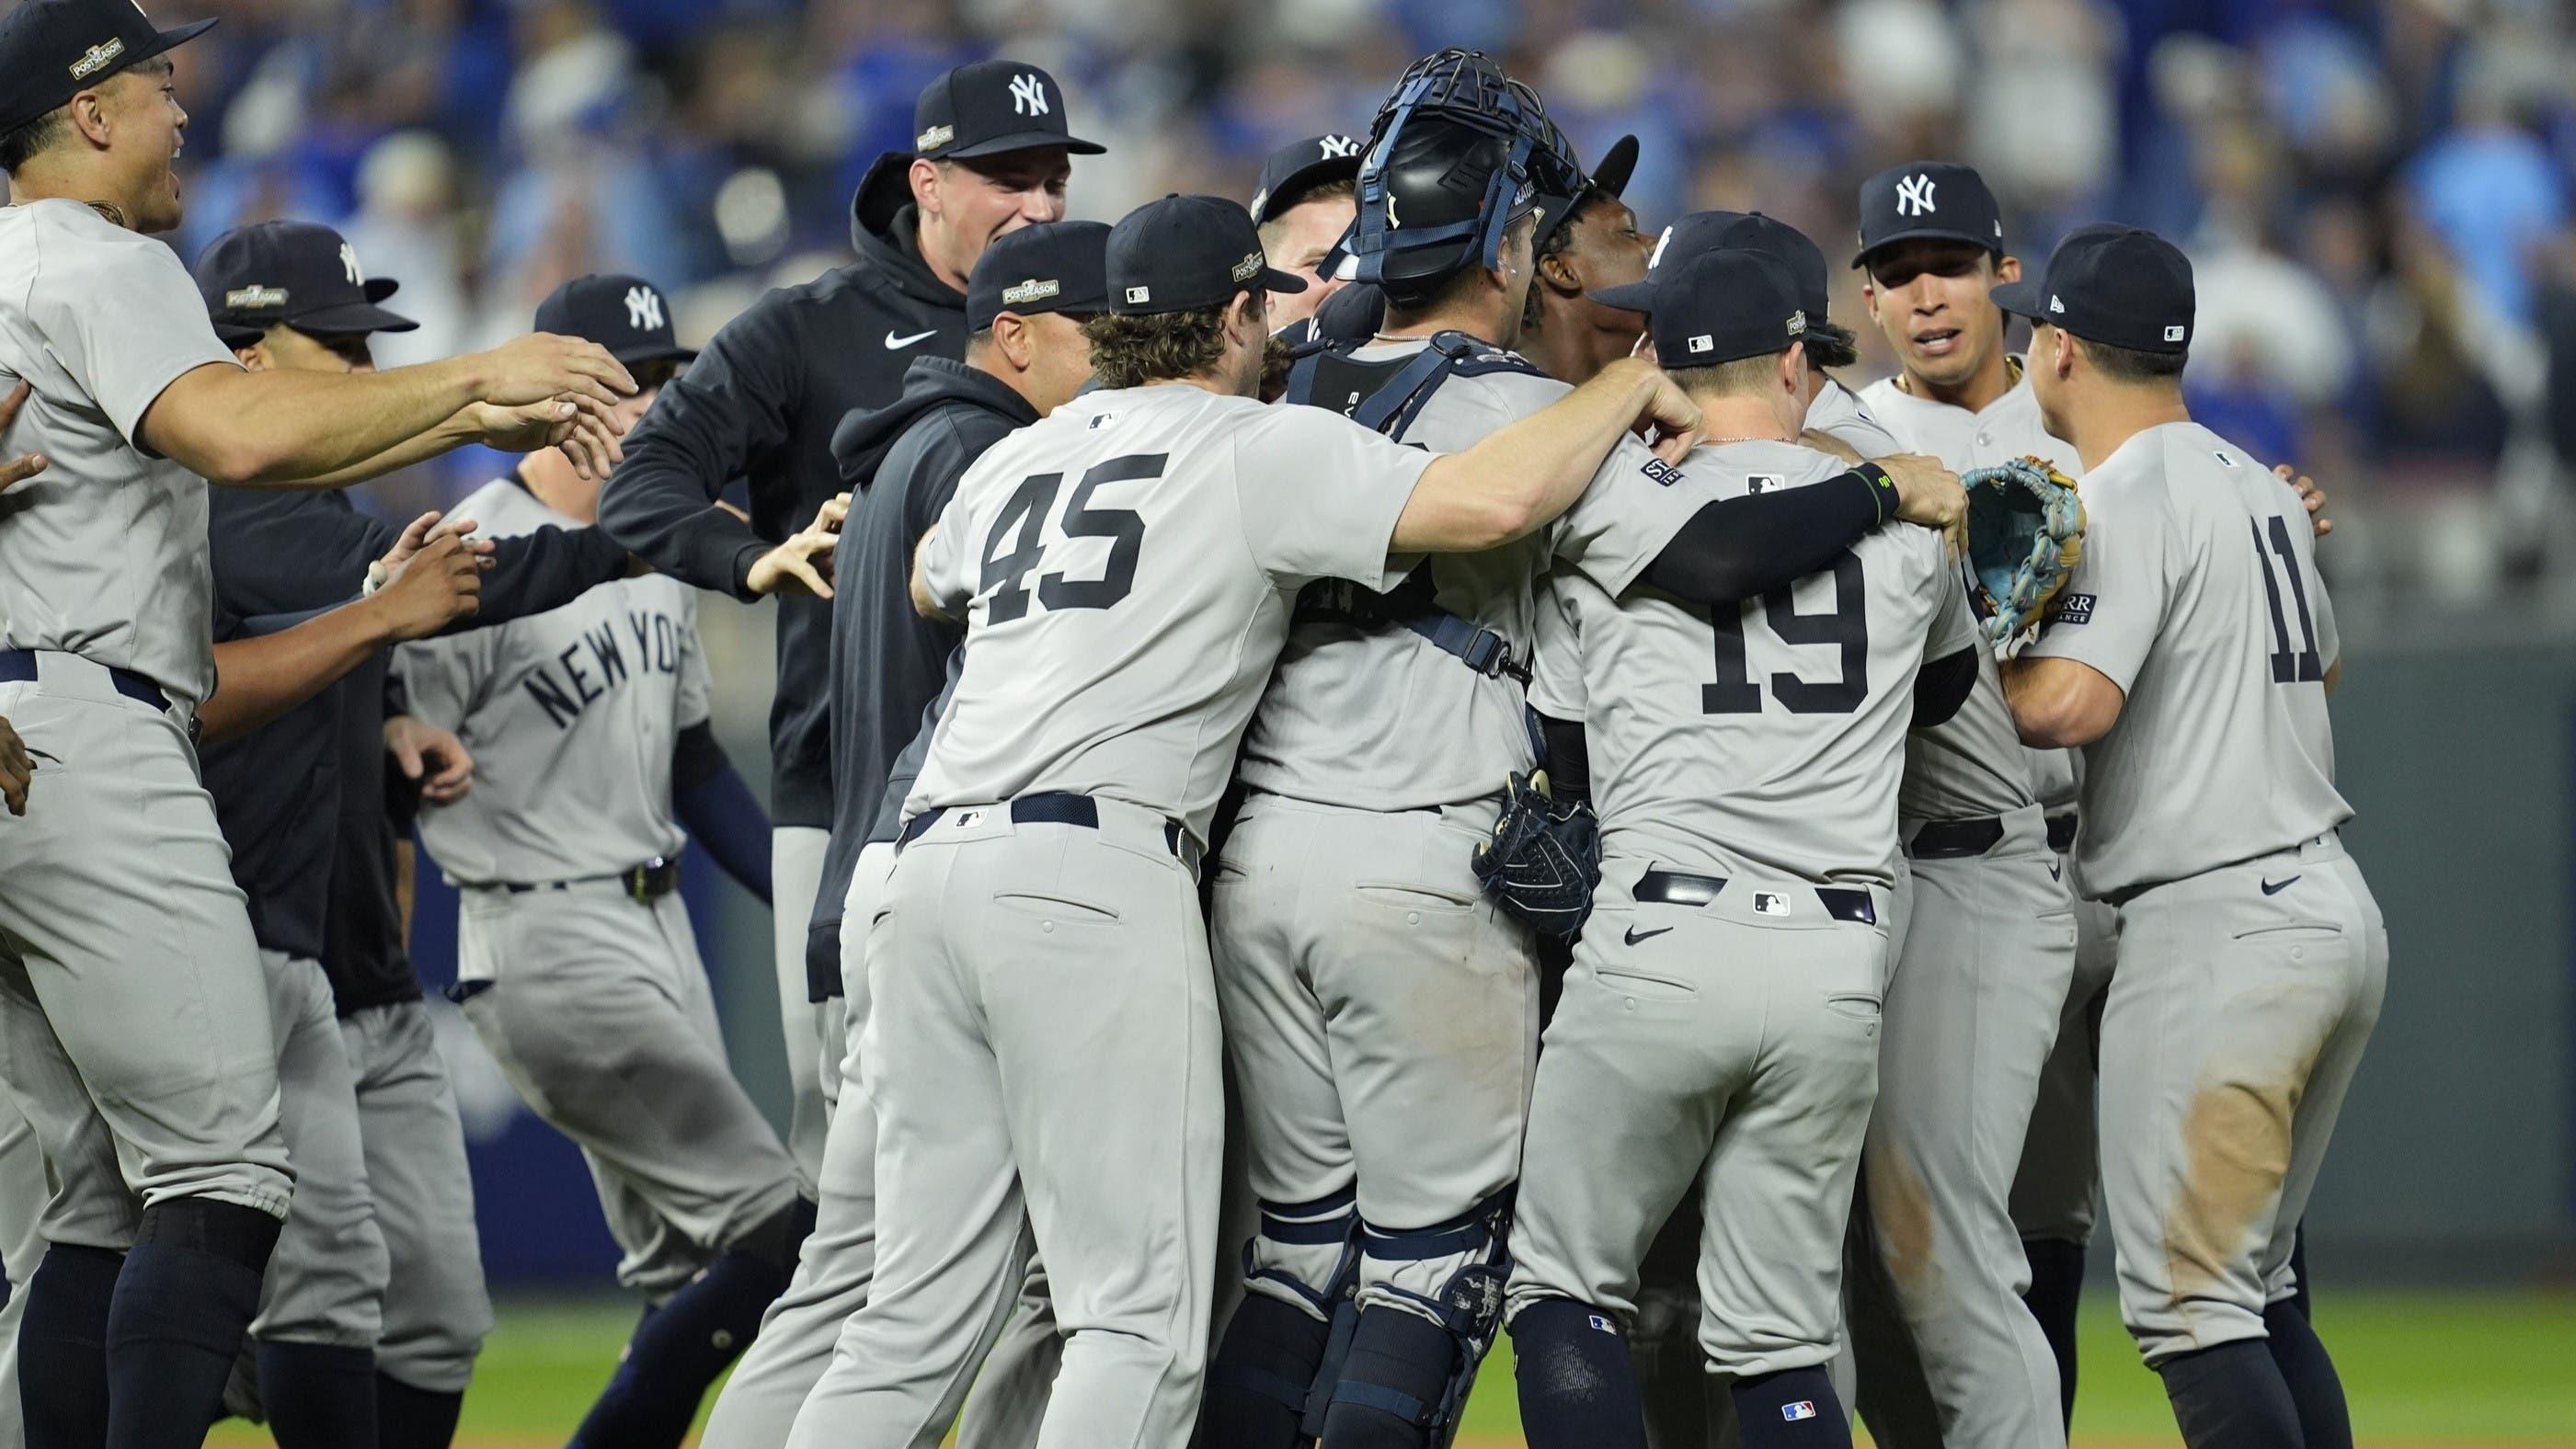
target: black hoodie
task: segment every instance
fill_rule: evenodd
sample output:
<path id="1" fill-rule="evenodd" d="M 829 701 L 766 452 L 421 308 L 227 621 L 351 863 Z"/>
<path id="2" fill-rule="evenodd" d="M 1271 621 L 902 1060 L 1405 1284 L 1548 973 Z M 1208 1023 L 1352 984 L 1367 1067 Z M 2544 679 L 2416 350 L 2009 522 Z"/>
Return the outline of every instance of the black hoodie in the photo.
<path id="1" fill-rule="evenodd" d="M 854 198 L 852 240 L 860 258 L 809 283 L 771 291 L 721 330 L 625 440 L 625 457 L 602 493 L 600 526 L 655 568 L 698 586 L 748 599 L 747 576 L 759 555 L 811 521 L 823 502 L 844 488 L 830 449 L 834 429 L 851 410 L 886 408 L 902 393 L 905 367 L 917 357 L 960 357 L 965 342 L 964 296 L 935 276 L 918 252 L 918 222 L 906 179 L 910 157 L 891 152 L 872 166 Z M 826 827 L 834 811 L 824 646 L 830 629 L 831 601 L 797 595 L 780 598 L 776 633 L 777 685 L 771 717 L 773 822 L 780 826 Z M 747 526 L 713 502 L 736 476 L 749 478 L 751 523 Z"/>
<path id="2" fill-rule="evenodd" d="M 809 929 L 809 993 L 814 1001 L 841 994 L 838 933 L 843 904 L 859 853 L 875 831 L 896 759 L 922 729 L 925 709 L 944 687 L 949 658 L 963 639 L 963 625 L 924 618 L 914 609 L 908 584 L 917 543 L 944 512 L 963 473 L 992 445 L 1040 416 L 1022 395 L 988 372 L 941 356 L 913 360 L 900 397 L 888 407 L 849 413 L 831 441 L 842 479 L 857 492 L 835 555 L 836 594 L 830 605 L 830 756 L 837 789 L 822 879 Z"/>

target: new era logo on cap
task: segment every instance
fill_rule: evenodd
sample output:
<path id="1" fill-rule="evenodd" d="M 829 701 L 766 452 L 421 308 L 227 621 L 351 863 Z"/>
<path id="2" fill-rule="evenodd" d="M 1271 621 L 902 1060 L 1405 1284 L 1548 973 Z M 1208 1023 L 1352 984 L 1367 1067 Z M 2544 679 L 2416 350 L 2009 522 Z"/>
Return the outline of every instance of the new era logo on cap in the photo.
<path id="1" fill-rule="evenodd" d="M 1005 305 L 1019 305 L 1057 296 L 1061 291 L 1061 283 L 1054 279 L 1036 279 L 1032 278 L 1003 289 L 1001 296 Z"/>
<path id="2" fill-rule="evenodd" d="M 2066 310 L 2061 299 L 2052 294 L 2049 304 L 2049 311 L 2054 314 L 2063 314 Z"/>

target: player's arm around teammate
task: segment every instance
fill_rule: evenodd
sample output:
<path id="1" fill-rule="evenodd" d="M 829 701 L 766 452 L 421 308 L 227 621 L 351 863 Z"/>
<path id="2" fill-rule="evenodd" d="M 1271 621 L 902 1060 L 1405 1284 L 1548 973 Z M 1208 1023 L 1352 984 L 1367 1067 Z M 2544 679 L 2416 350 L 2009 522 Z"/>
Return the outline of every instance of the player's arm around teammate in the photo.
<path id="1" fill-rule="evenodd" d="M 2101 1022 L 2101 1121 L 2105 1195 L 2119 1261 L 2123 1318 L 2165 1387 L 2187 1445 L 2351 1443 L 2341 1388 L 2322 1343 L 2293 1302 L 2296 1228 L 2384 994 L 2388 943 L 2379 909 L 2337 834 L 2352 812 L 2335 787 L 2326 693 L 2341 651 L 2331 601 L 2315 568 L 2311 527 L 2292 488 L 2190 417 L 2178 386 L 2195 318 L 2190 264 L 2153 234 L 2109 226 L 2080 229 L 2059 245 L 2042 280 L 1998 291 L 1997 303 L 2034 321 L 2030 376 L 2050 429 L 2073 442 L 2086 466 L 2088 546 L 2039 639 L 2006 667 L 2007 696 L 2026 739 L 2084 749 L 2084 816 L 2075 847 L 2083 890 L 2117 907 L 2121 956 Z M 2236 1141 L 2223 1167 L 2210 1162 L 2211 1141 Z"/>

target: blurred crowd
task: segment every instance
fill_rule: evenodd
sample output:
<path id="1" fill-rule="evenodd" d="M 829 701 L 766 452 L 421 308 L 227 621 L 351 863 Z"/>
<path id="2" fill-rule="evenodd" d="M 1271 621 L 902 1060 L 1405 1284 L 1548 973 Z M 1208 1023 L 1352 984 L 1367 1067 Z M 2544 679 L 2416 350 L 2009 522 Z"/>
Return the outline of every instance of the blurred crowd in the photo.
<path id="1" fill-rule="evenodd" d="M 1842 250 L 1859 177 L 1914 155 L 1953 157 L 1979 165 L 2007 206 L 2013 249 L 2034 265 L 2069 226 L 2106 217 L 2150 226 L 2184 243 L 2197 265 L 2201 325 L 2190 381 L 2203 416 L 2256 451 L 2327 479 L 2343 520 L 2332 565 L 2357 593 L 2475 598 L 2521 579 L 2552 579 L 2576 445 L 2576 5 L 2553 0 L 916 0 L 155 0 L 169 14 L 221 13 L 226 23 L 179 55 L 191 193 L 184 253 L 243 221 L 288 214 L 337 224 L 422 330 L 381 340 L 386 363 L 444 354 L 523 329 L 536 300 L 569 275 L 613 268 L 657 278 L 678 298 L 682 334 L 702 338 L 765 286 L 806 279 L 846 256 L 849 194 L 879 151 L 906 148 L 917 90 L 949 65 L 999 52 L 1041 63 L 1064 81 L 1076 131 L 1112 148 L 1075 166 L 1072 214 L 1108 219 L 1167 189 L 1248 196 L 1262 151 L 1300 133 L 1364 130 L 1388 83 L 1412 56 L 1446 43 L 1486 49 L 1534 84 L 1587 157 L 1628 131 L 1644 143 L 1629 198 L 1648 228 L 1693 207 L 1763 209 Z M 1857 275 L 1836 307 L 1860 322 Z"/>

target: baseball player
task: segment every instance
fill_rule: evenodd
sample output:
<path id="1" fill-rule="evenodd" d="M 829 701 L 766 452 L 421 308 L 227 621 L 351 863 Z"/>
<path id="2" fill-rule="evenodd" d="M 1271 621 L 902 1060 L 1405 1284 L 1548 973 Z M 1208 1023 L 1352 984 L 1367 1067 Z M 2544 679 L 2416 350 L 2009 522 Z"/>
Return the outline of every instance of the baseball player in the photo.
<path id="1" fill-rule="evenodd" d="M 347 1402 L 347 1417 L 370 1417 L 380 1443 L 443 1446 L 451 1436 L 475 1356 L 490 1324 L 457 1106 L 403 944 L 386 795 L 387 746 L 427 727 L 388 712 L 388 651 L 363 640 L 326 666 L 348 672 L 309 703 L 205 752 L 204 772 L 262 948 L 325 974 L 352 1089 L 323 1111 L 345 1121 L 364 1157 L 363 1187 L 385 1260 L 371 1287 L 383 1306 L 372 1371 L 372 1404 Z M 215 489 L 209 521 L 221 687 L 206 708 L 209 734 L 264 684 L 306 693 L 322 683 L 312 650 L 261 665 L 254 653 L 297 638 L 296 620 L 332 623 L 380 553 L 398 568 L 424 537 L 421 523 L 404 535 L 357 512 L 339 495 Z M 193 269 L 218 332 L 247 367 L 349 371 L 370 369 L 369 336 L 413 325 L 382 305 L 396 284 L 364 275 L 346 241 L 324 226 L 273 221 L 230 232 L 209 246 Z M 628 555 L 596 529 L 547 528 L 485 545 L 490 563 L 475 613 L 453 627 L 490 627 L 551 609 L 627 572 Z M 345 1284 L 351 1276 L 327 1237 L 301 1223 L 315 1200 L 300 1192 L 269 1275 L 272 1306 L 295 1280 Z M 666 324 L 600 335 L 620 362 L 640 372 L 670 366 L 677 353 Z M 289 1416 L 318 1414 L 334 1397 L 325 1387 L 278 1387 L 264 1367 L 261 1396 L 285 1441 Z M 462 747 L 438 731 L 430 748 L 450 764 L 430 787 L 449 791 L 467 767 Z M 368 1374 L 333 1379 L 345 1400 L 361 1398 Z M 313 1162 L 298 1150 L 299 1171 L 310 1184 Z M 345 1428 L 322 1442 L 359 1442 Z"/>
<path id="2" fill-rule="evenodd" d="M 828 719 L 829 562 L 783 548 L 843 488 L 829 443 L 848 411 L 893 404 L 910 361 L 921 356 L 960 357 L 965 339 L 965 293 L 976 260 L 995 238 L 1024 225 L 1061 219 L 1071 156 L 1105 149 L 1070 135 L 1061 88 L 1043 69 L 996 59 L 956 68 L 925 87 L 916 106 L 915 151 L 881 155 L 853 198 L 852 242 L 859 260 L 804 285 L 771 292 L 722 329 L 639 430 L 601 503 L 603 526 L 654 567 L 689 584 L 746 599 L 779 592 L 778 691 L 772 710 L 776 962 L 794 1101 L 789 1143 L 810 1192 L 826 1134 L 823 1078 L 843 1057 L 842 1012 L 820 1005 L 842 990 L 836 966 L 808 980 L 805 930 L 817 892 L 834 804 Z M 749 477 L 752 520 L 747 524 L 714 502 L 735 477 Z"/>
<path id="3" fill-rule="evenodd" d="M 461 891 L 458 997 L 471 1025 L 524 1101 L 583 1148 L 623 1257 L 618 1276 L 650 1304 L 612 1379 L 572 1439 L 579 1446 L 677 1446 L 705 1393 L 784 1286 L 811 1216 L 784 1148 L 730 1071 L 678 881 L 680 849 L 690 840 L 756 890 L 760 843 L 744 836 L 740 812 L 683 836 L 674 803 L 726 769 L 709 723 L 708 680 L 694 625 L 695 592 L 675 579 L 649 574 L 597 588 L 555 611 L 470 635 L 407 646 L 396 663 L 415 716 L 456 733 L 477 760 L 477 788 L 465 799 L 422 809 L 422 843 Z M 498 537 L 591 521 L 597 486 L 541 455 L 458 505 Z M 658 295 L 636 277 L 577 277 L 539 304 L 538 326 L 618 342 Z M 641 391 L 620 410 L 640 414 L 687 355 L 661 331 L 652 355 L 635 357 Z M 828 541 L 820 527 L 791 546 L 799 557 Z"/>
<path id="4" fill-rule="evenodd" d="M 1281 296 L 1272 306 L 1273 322 L 1283 330 L 1308 317 L 1345 283 L 1327 264 L 1334 259 L 1356 213 L 1355 180 L 1361 164 L 1362 141 L 1346 134 L 1326 134 L 1297 140 L 1275 149 L 1265 158 L 1249 209 L 1258 229 L 1267 265 L 1308 282 L 1306 292 Z"/>
<path id="5" fill-rule="evenodd" d="M 1040 1446 L 1180 1446 L 1196 1414 L 1212 1284 L 1220 1106 L 1217 1013 L 1195 883 L 1200 843 L 1302 586 L 1322 576 L 1385 587 L 1392 553 L 1483 550 L 1535 531 L 1570 504 L 1627 426 L 1642 417 L 1681 432 L 1694 420 L 1646 363 L 1624 363 L 1556 406 L 1454 456 L 1401 447 L 1315 408 L 1265 408 L 1254 397 L 1269 329 L 1262 296 L 1304 284 L 1265 267 L 1249 214 L 1217 197 L 1174 197 L 1142 207 L 1113 228 L 1106 259 L 1111 311 L 1088 324 L 1100 387 L 995 445 L 968 471 L 922 552 L 916 602 L 968 617 L 964 670 L 909 800 L 896 863 L 867 945 L 871 1010 L 860 1061 L 879 1114 L 879 1276 L 823 1382 L 846 1407 L 830 1427 L 802 1418 L 790 1443 L 936 1444 L 974 1348 L 1011 1299 L 1025 1213 L 1067 1336 Z"/>
<path id="6" fill-rule="evenodd" d="M 1312 1381 L 1326 1445 L 1442 1441 L 1498 1319 L 1502 1249 L 1539 1019 L 1529 933 L 1482 896 L 1470 859 L 1496 822 L 1502 780 L 1533 765 L 1523 704 L 1535 576 L 1557 558 L 1618 589 L 1649 573 L 1695 599 L 1732 601 L 1787 578 L 1694 577 L 1708 536 L 1729 532 L 1641 449 L 1621 449 L 1577 507 L 1530 543 L 1492 555 L 1422 562 L 1383 595 L 1328 582 L 1300 594 L 1289 644 L 1247 734 L 1240 778 L 1249 793 L 1215 877 L 1214 951 L 1263 1223 L 1246 1265 L 1250 1293 L 1217 1357 L 1205 1421 L 1210 1443 L 1287 1445 L 1297 1439 Z M 1372 130 L 1355 249 L 1362 278 L 1387 294 L 1386 329 L 1373 344 L 1300 362 L 1288 393 L 1435 450 L 1462 450 L 1567 390 L 1505 351 L 1522 318 L 1540 195 L 1570 200 L 1584 185 L 1535 100 L 1479 58 L 1450 51 L 1409 71 Z M 1355 1289 L 1356 1318 L 1341 1360 L 1326 1356 L 1340 1299 Z"/>
<path id="7" fill-rule="evenodd" d="M 2378 907 L 2335 832 L 2353 812 L 2335 789 L 2327 700 L 2340 670 L 2338 633 L 2298 494 L 2241 450 L 2191 420 L 2179 389 L 2195 316 L 2190 264 L 2154 234 L 2105 225 L 2073 232 L 2050 258 L 2044 277 L 1996 288 L 1994 302 L 2034 323 L 2027 371 L 2045 426 L 2073 446 L 2085 468 L 2088 546 L 2038 641 L 2004 669 L 2006 696 L 2025 740 L 2083 752 L 2082 819 L 2075 845 L 2080 889 L 2115 908 L 2121 958 L 2102 1014 L 2100 1110 L 2104 1191 L 2119 1263 L 2123 1320 L 2164 1383 L 2189 1446 L 2351 1444 L 2339 1381 L 2308 1320 L 2291 1306 L 2294 1233 L 2384 994 L 2389 944 Z"/>
<path id="8" fill-rule="evenodd" d="M 1651 241 L 1639 233 L 1634 211 L 1620 199 L 1634 168 L 1638 147 L 1634 136 L 1622 136 L 1584 177 L 1586 184 L 1570 194 L 1543 198 L 1532 279 L 1515 348 L 1551 376 L 1574 384 L 1590 377 L 1609 361 L 1630 354 L 1642 332 L 1636 315 L 1600 304 L 1593 295 L 1600 290 L 1637 281 L 1644 277 Z"/>
<path id="9" fill-rule="evenodd" d="M 1915 161 L 1881 172 L 1862 184 L 1859 265 L 1873 318 L 1901 363 L 1899 374 L 1864 389 L 1861 402 L 1904 444 L 1963 472 L 2022 456 L 2035 456 L 2073 477 L 2082 470 L 2071 446 L 2044 427 L 2020 358 L 2005 350 L 2004 314 L 1987 299 L 1992 288 L 2020 277 L 2021 264 L 2005 247 L 1999 209 L 1977 171 L 1951 162 Z M 2094 1119 L 2096 1028 L 2111 970 L 2116 934 L 2107 907 L 2075 897 L 2078 948 L 2007 1201 L 2030 1273 L 2024 1296 L 2058 1363 L 2060 1419 L 2070 1419 L 2075 1389 L 2075 1321 L 2093 1215 L 2096 1162 Z M 1935 808 L 1999 810 L 2014 793 L 2012 751 L 1971 726 L 1992 716 L 1980 692 L 1953 725 L 1918 738 L 1909 764 L 1907 818 L 1924 819 L 1916 798 L 1928 793 Z M 1938 1431 L 1929 1397 L 1907 1394 L 1907 1366 L 1873 1354 L 1872 1314 L 1853 1325 L 1864 1356 L 1863 1408 L 1877 1434 L 1901 1442 L 1929 1442 Z M 2075 768 L 2068 751 L 2022 749 L 2031 793 L 2046 811 L 2048 842 L 2063 862 L 2076 834 Z M 1914 1221 L 1957 1220 L 1964 1200 L 1933 1185 L 1926 1212 L 1892 1200 L 1896 1214 Z M 1963 1261 L 1958 1247 L 1931 1256 L 1971 1263 L 1944 1275 L 1993 1275 L 2000 1260 L 1989 1246 Z M 1942 930 L 1948 893 L 1919 903 L 1915 929 Z M 1894 1348 L 1902 1356 L 1937 1354 L 1952 1337 L 1936 1334 Z M 2323 496 L 2302 478 L 2297 483 L 2320 536 L 2331 527 L 2320 512 Z M 1984 1318 L 1989 1364 L 2005 1365 L 1991 1315 Z M 2006 1019 L 1999 1005 L 1979 1039 L 1998 1039 Z M 1897 988 L 1890 1019 L 1901 1016 L 1911 988 Z M 1964 1412 L 1987 1412 L 2010 1399 L 1995 1396 Z M 1922 1037 L 1891 1035 L 1891 1050 Z M 1977 1099 L 1994 1107 L 2006 1101 L 1990 1092 Z M 1974 867 L 1933 866 L 1938 876 Z M 1908 961 L 1924 953 L 1909 938 Z M 1962 1402 L 1955 1378 L 1949 1402 Z"/>
<path id="10" fill-rule="evenodd" d="M 1727 1376 L 1745 1444 L 1849 1443 L 1849 1427 L 1823 1366 L 1837 1352 L 1843 1229 L 1877 1075 L 1879 1010 L 1897 875 L 1896 796 L 1905 730 L 1953 713 L 1975 679 L 1975 634 L 1939 539 L 1925 531 L 1872 532 L 1797 586 L 1715 613 L 1682 605 L 1651 588 L 1621 595 L 1560 571 L 1553 586 L 1571 597 L 1589 706 L 1584 714 L 1603 839 L 1602 887 L 1548 1032 L 1532 1107 L 1510 1295 L 1525 1426 L 1534 1446 L 1643 1442 L 1623 1330 L 1644 1249 L 1696 1176 L 1703 1186 L 1701 1341 L 1713 1373 Z M 1718 496 L 1799 488 L 1843 471 L 1841 459 L 1796 445 L 1809 405 L 1796 281 L 1762 253 L 1721 248 L 1601 301 L 1647 312 L 1655 350 L 1702 403 L 1711 440 L 1684 462 L 1680 486 Z"/>
<path id="11" fill-rule="evenodd" d="M 604 413 L 632 382 L 602 348 L 551 336 L 423 367 L 357 376 L 245 372 L 215 336 L 183 266 L 143 233 L 172 229 L 181 217 L 173 159 L 185 129 L 165 52 L 210 22 L 164 31 L 116 0 L 27 0 L 0 22 L 0 158 L 16 203 L 0 214 L 0 389 L 32 388 L 0 455 L 42 455 L 48 468 L 11 489 L 0 551 L 0 706 L 48 773 L 48 788 L 26 817 L 0 819 L 0 1067 L 56 1178 L 17 1342 L 31 1441 L 193 1445 L 215 1414 L 287 1208 L 292 1178 L 277 1117 L 278 1049 L 255 943 L 197 767 L 189 730 L 213 684 L 204 482 L 331 485 L 484 403 L 513 407 L 559 399 L 564 430 L 586 406 Z"/>
<path id="12" fill-rule="evenodd" d="M 926 618 L 912 608 L 908 576 L 913 552 L 953 494 L 958 477 L 997 440 L 1066 403 L 1091 374 L 1081 321 L 1107 308 L 1103 268 L 1106 224 L 1056 221 L 1023 228 L 998 239 L 977 262 L 968 291 L 969 338 L 963 359 L 915 358 L 902 396 L 885 408 L 851 413 L 834 442 L 854 498 L 834 567 L 831 713 L 837 793 L 831 842 L 809 931 L 809 950 L 842 976 L 853 1049 L 867 1011 L 864 942 L 893 860 L 899 807 L 919 764 L 910 748 L 950 673 L 962 631 L 951 621 Z M 857 1063 L 846 1058 L 825 1152 L 817 1225 L 804 1244 L 794 1278 L 717 1400 L 704 1440 L 711 1449 L 768 1449 L 783 1442 L 831 1357 L 844 1322 L 867 1297 L 876 1259 L 875 1112 L 853 1087 Z M 968 1445 L 1029 1443 L 1053 1356 L 1022 1353 L 987 1366 L 962 1436 Z M 1004 1343 L 1025 1349 L 1042 1340 L 1015 1332 Z M 1036 1380 L 1034 1393 L 1010 1393 L 1014 1379 Z"/>

